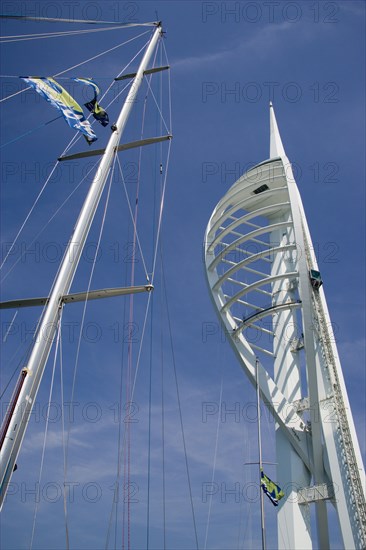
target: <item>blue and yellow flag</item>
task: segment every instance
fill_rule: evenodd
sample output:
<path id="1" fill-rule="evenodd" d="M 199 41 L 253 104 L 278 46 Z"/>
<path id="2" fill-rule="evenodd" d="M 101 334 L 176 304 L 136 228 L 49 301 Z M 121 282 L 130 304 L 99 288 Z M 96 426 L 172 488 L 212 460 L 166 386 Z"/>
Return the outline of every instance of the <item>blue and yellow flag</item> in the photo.
<path id="1" fill-rule="evenodd" d="M 89 123 L 85 118 L 81 107 L 69 93 L 52 78 L 48 77 L 20 77 L 32 87 L 45 99 L 53 106 L 62 112 L 65 119 L 69 126 L 81 132 L 84 136 L 89 144 L 97 140 L 97 137 L 93 131 Z"/>
<path id="2" fill-rule="evenodd" d="M 274 506 L 278 506 L 278 501 L 284 497 L 284 493 L 278 485 L 277 485 L 265 475 L 261 468 L 261 487 L 263 491 L 269 498 L 274 505 Z"/>
<path id="3" fill-rule="evenodd" d="M 91 101 L 84 104 L 87 109 L 92 113 L 94 118 L 104 126 L 107 126 L 109 123 L 109 118 L 107 113 L 97 102 L 97 97 L 100 92 L 100 90 L 96 83 L 92 79 L 86 78 L 73 78 L 77 82 L 83 83 L 92 87 L 94 91 L 94 97 Z"/>

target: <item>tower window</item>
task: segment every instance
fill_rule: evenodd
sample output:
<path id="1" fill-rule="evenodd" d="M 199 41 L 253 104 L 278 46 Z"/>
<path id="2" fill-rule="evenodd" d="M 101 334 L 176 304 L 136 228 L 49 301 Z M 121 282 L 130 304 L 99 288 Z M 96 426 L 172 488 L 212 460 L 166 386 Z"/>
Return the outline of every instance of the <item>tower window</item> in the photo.
<path id="1" fill-rule="evenodd" d="M 259 187 L 253 191 L 254 194 L 258 194 L 264 192 L 264 191 L 269 189 L 268 185 L 264 184 L 263 185 Z"/>

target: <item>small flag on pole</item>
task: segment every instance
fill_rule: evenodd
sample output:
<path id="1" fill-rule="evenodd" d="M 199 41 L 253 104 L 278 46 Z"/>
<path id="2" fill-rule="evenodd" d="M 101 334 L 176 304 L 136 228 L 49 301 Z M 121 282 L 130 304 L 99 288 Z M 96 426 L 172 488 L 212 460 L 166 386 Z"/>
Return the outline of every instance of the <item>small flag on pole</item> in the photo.
<path id="1" fill-rule="evenodd" d="M 261 487 L 263 491 L 270 499 L 274 506 L 278 506 L 278 501 L 284 497 L 284 493 L 278 485 L 277 485 L 265 475 L 261 468 Z"/>

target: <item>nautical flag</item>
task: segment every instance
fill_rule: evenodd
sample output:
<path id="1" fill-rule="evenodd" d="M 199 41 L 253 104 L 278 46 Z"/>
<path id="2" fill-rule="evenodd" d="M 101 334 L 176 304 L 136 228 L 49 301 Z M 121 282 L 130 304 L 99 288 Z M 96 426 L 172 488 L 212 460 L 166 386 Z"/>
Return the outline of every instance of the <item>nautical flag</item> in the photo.
<path id="1" fill-rule="evenodd" d="M 277 485 L 265 475 L 261 468 L 261 487 L 263 491 L 269 498 L 274 505 L 274 506 L 278 506 L 278 501 L 284 497 L 284 493 L 278 485 Z"/>
<path id="2" fill-rule="evenodd" d="M 73 78 L 77 82 L 83 83 L 90 86 L 94 88 L 94 97 L 91 101 L 84 104 L 87 109 L 92 113 L 94 118 L 104 126 L 107 126 L 109 122 L 109 118 L 107 113 L 97 102 L 97 97 L 100 92 L 100 90 L 96 83 L 92 79 L 86 78 Z"/>
<path id="3" fill-rule="evenodd" d="M 53 106 L 62 112 L 65 119 L 69 126 L 81 132 L 84 136 L 89 144 L 97 140 L 97 137 L 93 131 L 89 123 L 85 118 L 81 107 L 69 93 L 52 78 L 48 77 L 20 77 L 32 87 L 45 99 Z"/>

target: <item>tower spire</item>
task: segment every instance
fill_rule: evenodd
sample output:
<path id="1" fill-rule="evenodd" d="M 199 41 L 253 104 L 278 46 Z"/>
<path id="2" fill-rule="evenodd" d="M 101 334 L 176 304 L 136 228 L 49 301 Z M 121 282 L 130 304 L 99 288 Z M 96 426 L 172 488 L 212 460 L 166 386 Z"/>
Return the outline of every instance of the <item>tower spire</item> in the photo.
<path id="1" fill-rule="evenodd" d="M 272 102 L 270 102 L 270 158 L 282 157 L 286 156 L 279 131 L 276 119 Z"/>

